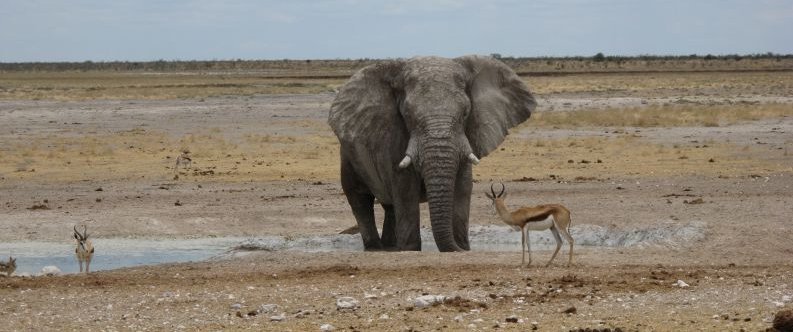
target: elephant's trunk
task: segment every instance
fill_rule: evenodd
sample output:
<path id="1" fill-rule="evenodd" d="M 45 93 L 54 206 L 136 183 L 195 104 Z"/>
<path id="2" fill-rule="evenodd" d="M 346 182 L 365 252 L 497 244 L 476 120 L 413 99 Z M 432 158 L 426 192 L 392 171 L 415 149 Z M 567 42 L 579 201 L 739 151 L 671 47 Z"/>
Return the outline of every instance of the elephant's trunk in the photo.
<path id="1" fill-rule="evenodd" d="M 453 235 L 454 197 L 456 177 L 461 160 L 459 147 L 450 139 L 434 139 L 422 145 L 422 157 L 424 161 L 421 165 L 421 172 L 424 179 L 429 207 L 431 225 L 435 241 L 438 248 L 441 252 L 458 251 L 463 251 L 456 242 Z"/>

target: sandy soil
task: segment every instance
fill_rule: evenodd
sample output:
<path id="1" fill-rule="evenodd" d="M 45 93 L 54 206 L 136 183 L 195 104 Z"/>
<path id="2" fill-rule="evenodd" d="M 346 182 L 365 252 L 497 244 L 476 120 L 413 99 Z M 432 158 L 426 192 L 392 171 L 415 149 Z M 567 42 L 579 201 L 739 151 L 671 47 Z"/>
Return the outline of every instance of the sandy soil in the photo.
<path id="1" fill-rule="evenodd" d="M 773 315 L 783 307 L 790 307 L 793 294 L 793 199 L 793 158 L 787 150 L 793 138 L 793 116 L 725 127 L 568 129 L 520 127 L 500 150 L 477 166 L 471 222 L 478 225 L 499 224 L 483 194 L 492 179 L 504 179 L 510 192 L 509 206 L 550 202 L 563 203 L 574 213 L 573 227 L 599 226 L 621 231 L 650 228 L 654 225 L 702 225 L 704 237 L 670 239 L 654 245 L 632 246 L 597 244 L 576 246 L 574 265 L 568 268 L 561 257 L 549 268 L 541 267 L 551 252 L 536 250 L 532 267 L 519 268 L 520 250 L 498 252 L 438 253 L 394 253 L 270 251 L 240 251 L 208 262 L 139 267 L 77 275 L 28 278 L 0 278 L 0 330 L 237 330 L 318 330 L 326 323 L 338 330 L 526 330 L 561 331 L 584 328 L 631 331 L 712 330 L 762 330 L 770 326 Z M 18 101 L 0 103 L 0 188 L 0 242 L 32 241 L 69 242 L 71 225 L 85 222 L 95 237 L 135 239 L 283 236 L 330 235 L 355 224 L 338 183 L 334 140 L 324 122 L 332 94 L 213 98 L 201 100 L 56 102 Z M 635 99 L 566 95 L 544 97 L 541 112 L 663 103 L 668 97 Z M 526 141 L 539 138 L 552 146 L 556 140 L 581 138 L 583 144 L 565 146 L 536 155 L 525 151 L 544 148 Z M 173 158 L 186 146 L 194 153 L 194 169 L 173 172 Z M 441 294 L 448 300 L 425 307 L 415 307 L 416 297 Z M 351 296 L 359 303 L 352 309 L 338 309 L 336 300 Z M 749 100 L 764 102 L 763 96 L 743 96 Z M 773 97 L 775 102 L 790 103 L 788 99 Z M 429 221 L 424 207 L 422 224 Z"/>

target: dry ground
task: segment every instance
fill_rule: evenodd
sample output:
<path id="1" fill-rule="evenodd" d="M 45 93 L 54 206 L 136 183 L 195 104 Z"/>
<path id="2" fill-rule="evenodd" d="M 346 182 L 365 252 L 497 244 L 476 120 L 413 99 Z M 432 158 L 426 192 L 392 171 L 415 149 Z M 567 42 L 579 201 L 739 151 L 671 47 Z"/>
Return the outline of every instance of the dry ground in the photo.
<path id="1" fill-rule="evenodd" d="M 133 268 L 76 276 L 0 279 L 1 330 L 159 330 L 190 329 L 318 330 L 325 323 L 339 330 L 530 330 L 564 331 L 575 328 L 619 328 L 623 330 L 762 330 L 770 326 L 770 317 L 793 296 L 791 223 L 793 174 L 793 77 L 787 72 L 625 74 L 527 78 L 542 103 L 534 119 L 512 131 L 505 144 L 474 168 L 476 183 L 472 206 L 472 224 L 498 224 L 483 194 L 491 180 L 504 180 L 510 192 L 509 206 L 559 201 L 573 210 L 574 222 L 626 230 L 666 223 L 676 224 L 703 223 L 705 238 L 639 247 L 578 246 L 573 267 L 538 267 L 551 253 L 540 251 L 532 268 L 518 268 L 519 252 L 419 253 L 357 253 L 253 252 L 209 262 Z M 131 83 L 103 94 L 68 82 L 39 97 L 40 87 L 14 96 L 24 84 L 6 78 L 0 110 L 0 241 L 68 241 L 71 224 L 86 222 L 98 238 L 192 238 L 196 237 L 331 234 L 354 224 L 338 183 L 338 144 L 324 121 L 337 82 L 316 81 L 319 91 L 298 89 L 301 94 L 261 95 L 262 91 L 229 92 L 227 86 L 204 82 L 186 89 L 185 99 L 174 99 L 173 91 L 186 88 L 177 81 L 161 85 L 154 98 Z M 413 308 L 413 299 L 423 294 L 451 296 L 452 301 L 427 308 Z M 190 150 L 195 164 L 188 170 L 173 170 L 175 158 L 182 149 Z M 337 310 L 335 300 L 346 295 L 359 300 L 358 310 Z M 278 305 L 274 312 L 247 315 L 266 303 Z M 672 285 L 682 279 L 690 287 Z M 270 321 L 283 313 L 284 321 Z"/>

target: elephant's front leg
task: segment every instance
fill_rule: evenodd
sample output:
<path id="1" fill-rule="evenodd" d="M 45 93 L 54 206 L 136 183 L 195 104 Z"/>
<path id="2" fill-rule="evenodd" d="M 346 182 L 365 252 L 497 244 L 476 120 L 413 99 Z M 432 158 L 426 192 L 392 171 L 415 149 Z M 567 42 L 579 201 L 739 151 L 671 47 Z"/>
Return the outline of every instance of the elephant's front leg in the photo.
<path id="1" fill-rule="evenodd" d="M 420 201 L 421 189 L 420 180 L 415 174 L 410 171 L 402 171 L 411 173 L 399 175 L 393 190 L 394 203 L 393 210 L 394 210 L 395 224 L 394 230 L 396 241 L 396 249 L 406 251 L 421 251 L 420 222 Z M 384 225 L 384 237 L 388 228 Z"/>
<path id="2" fill-rule="evenodd" d="M 381 238 L 381 242 L 385 250 L 386 249 L 396 249 L 396 218 L 394 206 L 390 204 L 382 204 L 384 212 L 384 219 Z"/>
<path id="3" fill-rule="evenodd" d="M 359 178 L 350 165 L 346 163 L 342 163 L 341 170 L 341 177 L 342 187 L 358 225 L 363 242 L 365 250 L 382 250 L 383 248 L 376 227 L 374 215 L 374 197 L 363 182 Z"/>
<path id="4" fill-rule="evenodd" d="M 454 238 L 458 246 L 465 250 L 470 250 L 469 237 L 469 220 L 470 204 L 472 189 L 472 167 L 470 163 L 466 163 L 460 167 L 455 187 L 454 207 L 453 232 Z"/>

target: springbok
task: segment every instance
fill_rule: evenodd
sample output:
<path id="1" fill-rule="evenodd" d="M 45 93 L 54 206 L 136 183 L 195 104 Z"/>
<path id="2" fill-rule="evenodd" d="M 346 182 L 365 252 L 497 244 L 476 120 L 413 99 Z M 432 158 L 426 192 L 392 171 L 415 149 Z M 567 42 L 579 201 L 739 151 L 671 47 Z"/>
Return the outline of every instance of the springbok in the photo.
<path id="1" fill-rule="evenodd" d="M 529 266 L 532 260 L 531 255 L 529 232 L 531 230 L 543 230 L 550 229 L 556 241 L 557 246 L 552 256 L 546 265 L 547 268 L 555 258 L 561 247 L 562 241 L 560 234 L 567 240 L 570 246 L 568 265 L 572 264 L 574 240 L 569 232 L 569 227 L 571 223 L 570 212 L 567 208 L 559 204 L 547 204 L 530 207 L 522 207 L 512 212 L 507 211 L 504 200 L 506 198 L 505 185 L 501 183 L 502 188 L 499 194 L 496 194 L 492 183 L 490 193 L 486 192 L 486 196 L 490 199 L 502 221 L 516 230 L 521 232 L 522 250 L 522 265 L 525 265 L 525 251 L 529 252 Z"/>
<path id="2" fill-rule="evenodd" d="M 9 255 L 9 260 L 7 263 L 3 262 L 0 262 L 0 272 L 4 272 L 5 276 L 9 276 L 10 277 L 14 272 L 16 268 L 16 259 L 10 256 Z"/>
<path id="3" fill-rule="evenodd" d="M 181 165 L 184 169 L 188 169 L 190 166 L 191 168 L 192 161 L 189 150 L 184 150 L 176 159 L 175 165 L 174 168 L 174 172 L 178 173 L 178 169 Z"/>
<path id="4" fill-rule="evenodd" d="M 84 229 L 82 235 L 76 228 L 74 225 L 74 237 L 77 241 L 77 245 L 75 251 L 77 259 L 79 264 L 80 272 L 83 272 L 83 262 L 85 262 L 85 272 L 89 274 L 89 269 L 90 265 L 94 252 L 94 248 L 91 241 L 88 239 L 87 226 L 83 225 Z"/>

